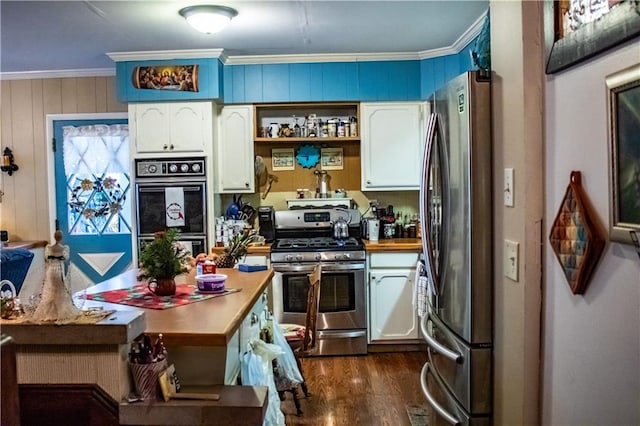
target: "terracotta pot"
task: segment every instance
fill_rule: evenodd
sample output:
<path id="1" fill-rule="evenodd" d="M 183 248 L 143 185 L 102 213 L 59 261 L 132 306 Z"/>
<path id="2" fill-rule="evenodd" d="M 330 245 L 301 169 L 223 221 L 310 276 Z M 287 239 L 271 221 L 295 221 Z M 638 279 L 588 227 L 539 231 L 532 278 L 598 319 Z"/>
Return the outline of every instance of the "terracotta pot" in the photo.
<path id="1" fill-rule="evenodd" d="M 148 289 L 153 293 L 158 296 L 168 296 L 175 295 L 176 291 L 176 286 L 174 278 L 161 278 L 159 279 L 154 279 L 148 283 Z"/>

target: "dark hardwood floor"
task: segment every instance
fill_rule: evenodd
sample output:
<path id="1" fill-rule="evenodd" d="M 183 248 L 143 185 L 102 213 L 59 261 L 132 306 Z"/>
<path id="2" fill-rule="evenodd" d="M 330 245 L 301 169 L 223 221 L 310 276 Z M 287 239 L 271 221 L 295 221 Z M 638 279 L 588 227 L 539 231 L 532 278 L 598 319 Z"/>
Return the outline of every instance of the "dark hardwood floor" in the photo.
<path id="1" fill-rule="evenodd" d="M 429 414 L 428 405 L 421 391 L 419 373 L 426 359 L 426 352 L 399 352 L 395 353 L 371 353 L 365 356 L 315 357 L 303 359 L 303 369 L 311 396 L 301 399 L 302 416 L 298 417 L 290 394 L 286 394 L 286 400 L 280 404 L 288 425 L 391 425 L 395 426 L 412 425 L 407 412 L 407 406 L 417 407 L 425 410 Z"/>

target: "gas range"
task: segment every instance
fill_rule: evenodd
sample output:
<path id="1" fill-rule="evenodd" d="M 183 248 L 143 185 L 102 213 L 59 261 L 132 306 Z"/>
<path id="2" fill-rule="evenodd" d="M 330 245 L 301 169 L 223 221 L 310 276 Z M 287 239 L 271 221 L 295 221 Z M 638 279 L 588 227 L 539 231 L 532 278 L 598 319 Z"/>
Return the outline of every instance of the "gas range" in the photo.
<path id="1" fill-rule="evenodd" d="M 353 260 L 365 260 L 364 246 L 360 237 L 360 214 L 358 210 L 352 209 L 332 208 L 328 209 L 300 209 L 275 212 L 275 240 L 271 249 L 271 263 L 348 261 Z M 333 239 L 333 222 L 339 218 L 348 219 L 350 223 L 349 228 L 349 237 L 345 239 Z"/>
<path id="2" fill-rule="evenodd" d="M 358 210 L 337 208 L 310 208 L 275 212 L 274 219 L 275 240 L 271 248 L 271 263 L 274 273 L 272 284 L 274 317 L 281 323 L 305 324 L 309 281 L 308 276 L 318 263 L 322 266 L 320 299 L 318 307 L 317 328 L 318 347 L 316 355 L 350 355 L 367 353 L 366 281 L 365 274 L 366 266 L 364 246 L 361 239 L 360 226 L 361 215 Z M 337 220 L 342 225 L 348 221 L 348 238 L 334 240 L 333 225 Z"/>

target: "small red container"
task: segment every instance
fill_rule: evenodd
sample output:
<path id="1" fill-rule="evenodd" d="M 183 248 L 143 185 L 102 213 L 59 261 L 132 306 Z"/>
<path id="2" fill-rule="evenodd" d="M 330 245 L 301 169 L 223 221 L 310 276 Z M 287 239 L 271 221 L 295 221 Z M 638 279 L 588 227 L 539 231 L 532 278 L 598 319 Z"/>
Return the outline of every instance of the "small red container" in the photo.
<path id="1" fill-rule="evenodd" d="M 202 273 L 205 274 L 215 274 L 216 272 L 216 267 L 215 263 L 208 261 L 206 261 L 202 266 Z"/>

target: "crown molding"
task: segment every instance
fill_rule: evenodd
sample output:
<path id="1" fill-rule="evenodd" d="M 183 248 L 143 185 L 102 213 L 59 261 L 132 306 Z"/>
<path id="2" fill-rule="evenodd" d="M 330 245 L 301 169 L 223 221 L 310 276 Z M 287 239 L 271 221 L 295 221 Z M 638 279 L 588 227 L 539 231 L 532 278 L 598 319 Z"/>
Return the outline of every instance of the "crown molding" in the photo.
<path id="1" fill-rule="evenodd" d="M 16 80 L 37 79 L 60 78 L 98 77 L 116 76 L 116 72 L 115 67 L 111 68 L 81 69 L 36 71 L 14 72 L 4 72 L 0 73 L 0 80 Z"/>
<path id="2" fill-rule="evenodd" d="M 339 62 L 389 61 L 412 60 L 420 60 L 455 54 L 461 51 L 476 37 L 480 34 L 487 12 L 485 11 L 451 46 L 417 52 L 360 53 L 352 54 L 304 54 L 282 55 L 255 55 L 235 56 L 222 54 L 220 58 L 221 62 L 225 65 L 249 65 L 287 63 Z"/>
<path id="3" fill-rule="evenodd" d="M 361 53 L 339 54 L 302 54 L 280 55 L 256 55 L 234 56 L 227 56 L 225 61 L 222 62 L 226 65 L 272 64 L 281 63 L 303 63 L 326 62 L 353 62 L 376 61 L 386 61 L 415 60 L 420 59 L 416 53 L 406 52 L 391 52 L 387 53 Z"/>
<path id="4" fill-rule="evenodd" d="M 155 51 L 121 52 L 111 52 L 105 54 L 115 62 L 130 61 L 155 60 L 191 59 L 214 58 L 220 58 L 224 50 L 220 48 L 218 49 L 201 49 L 179 50 Z"/>

